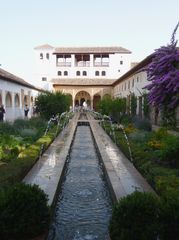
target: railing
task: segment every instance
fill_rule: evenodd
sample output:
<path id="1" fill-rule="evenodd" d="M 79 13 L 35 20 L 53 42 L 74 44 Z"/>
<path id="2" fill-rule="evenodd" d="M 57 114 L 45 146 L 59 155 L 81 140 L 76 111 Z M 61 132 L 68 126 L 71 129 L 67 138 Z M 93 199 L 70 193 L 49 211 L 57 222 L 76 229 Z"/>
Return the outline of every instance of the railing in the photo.
<path id="1" fill-rule="evenodd" d="M 90 67 L 90 62 L 88 61 L 78 61 L 80 62 L 76 62 L 75 66 L 82 67 Z"/>
<path id="2" fill-rule="evenodd" d="M 97 67 L 108 67 L 109 66 L 109 62 L 94 62 L 94 66 Z"/>
<path id="3" fill-rule="evenodd" d="M 71 62 L 64 62 L 66 63 L 61 62 L 57 62 L 57 66 L 62 67 L 71 67 Z"/>

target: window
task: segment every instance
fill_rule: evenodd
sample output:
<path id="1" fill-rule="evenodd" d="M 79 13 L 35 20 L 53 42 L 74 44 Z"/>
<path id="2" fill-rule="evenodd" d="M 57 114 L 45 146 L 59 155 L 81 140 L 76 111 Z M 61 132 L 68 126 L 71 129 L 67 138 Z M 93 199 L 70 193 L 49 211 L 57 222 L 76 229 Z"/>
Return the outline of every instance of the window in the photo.
<path id="1" fill-rule="evenodd" d="M 99 76 L 99 71 L 95 71 L 95 76 Z"/>
<path id="2" fill-rule="evenodd" d="M 132 87 L 134 87 L 134 78 L 132 81 Z"/>
<path id="3" fill-rule="evenodd" d="M 64 76 L 68 76 L 68 71 L 64 71 Z"/>
<path id="4" fill-rule="evenodd" d="M 59 70 L 57 73 L 58 76 L 61 76 L 62 74 L 61 70 L 60 72 Z"/>
<path id="5" fill-rule="evenodd" d="M 49 59 L 49 53 L 46 53 L 46 59 Z"/>
<path id="6" fill-rule="evenodd" d="M 42 81 L 47 81 L 47 78 L 46 77 L 42 77 Z"/>
<path id="7" fill-rule="evenodd" d="M 43 59 L 43 53 L 40 53 L 40 59 Z"/>
<path id="8" fill-rule="evenodd" d="M 104 71 L 102 71 L 102 76 L 106 76 L 106 72 Z"/>
<path id="9" fill-rule="evenodd" d="M 83 71 L 83 76 L 87 76 L 87 72 L 85 71 Z"/>
<path id="10" fill-rule="evenodd" d="M 123 65 L 123 61 L 121 59 L 120 64 L 121 65 Z"/>
<path id="11" fill-rule="evenodd" d="M 130 80 L 128 83 L 128 89 L 130 89 Z"/>
<path id="12" fill-rule="evenodd" d="M 58 55 L 56 59 L 56 62 L 57 66 L 64 67 L 71 67 L 71 55 L 65 54 L 63 55 Z"/>
<path id="13" fill-rule="evenodd" d="M 139 82 L 139 77 L 137 77 L 137 82 Z"/>
<path id="14" fill-rule="evenodd" d="M 76 71 L 76 76 L 80 76 L 80 71 Z"/>
<path id="15" fill-rule="evenodd" d="M 104 66 L 108 67 L 109 65 L 109 54 L 94 54 L 94 66 L 100 66 L 100 67 Z"/>
<path id="16" fill-rule="evenodd" d="M 125 81 L 124 89 L 126 92 L 126 83 Z"/>
<path id="17" fill-rule="evenodd" d="M 90 55 L 88 54 L 76 54 L 75 57 L 75 66 L 82 67 L 89 67 L 90 65 Z"/>

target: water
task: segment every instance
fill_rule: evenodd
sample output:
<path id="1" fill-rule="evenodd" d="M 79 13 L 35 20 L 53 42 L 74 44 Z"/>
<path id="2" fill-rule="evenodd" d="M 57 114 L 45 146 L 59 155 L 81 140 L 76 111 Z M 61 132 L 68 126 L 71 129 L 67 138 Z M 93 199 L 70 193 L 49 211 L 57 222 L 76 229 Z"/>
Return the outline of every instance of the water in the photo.
<path id="1" fill-rule="evenodd" d="M 109 220 L 111 216 L 112 204 L 103 174 L 93 142 L 89 126 L 78 126 L 73 144 L 72 146 L 68 164 L 64 180 L 61 187 L 61 191 L 58 198 L 53 221 L 49 233 L 48 240 L 103 240 L 108 239 L 108 228 Z"/>

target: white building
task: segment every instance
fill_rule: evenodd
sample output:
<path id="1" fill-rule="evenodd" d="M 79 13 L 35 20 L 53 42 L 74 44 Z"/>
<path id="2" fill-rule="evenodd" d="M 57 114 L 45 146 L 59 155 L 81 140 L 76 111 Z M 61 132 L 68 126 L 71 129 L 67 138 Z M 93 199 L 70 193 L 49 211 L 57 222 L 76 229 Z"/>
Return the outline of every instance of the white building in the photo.
<path id="1" fill-rule="evenodd" d="M 83 101 L 87 101 L 91 108 L 93 108 L 97 99 L 98 100 L 106 94 L 111 94 L 111 84 L 118 78 L 131 68 L 131 52 L 125 48 L 119 47 L 59 47 L 55 48 L 47 44 L 35 48 L 36 71 L 35 78 L 38 85 L 49 90 L 53 89 L 62 91 L 62 92 L 70 94 L 72 98 L 72 106 L 81 105 Z"/>
<path id="2" fill-rule="evenodd" d="M 142 110 L 143 104 L 143 95 L 148 92 L 147 91 L 147 90 L 143 88 L 148 84 L 146 68 L 151 62 L 153 57 L 153 53 L 137 64 L 122 76 L 115 81 L 112 86 L 113 86 L 113 90 L 112 94 L 114 98 L 125 98 L 130 97 L 130 96 L 133 92 L 137 98 L 137 115 L 141 116 L 142 118 L 143 114 L 143 108 Z"/>
<path id="3" fill-rule="evenodd" d="M 35 98 L 40 90 L 22 79 L 0 68 L 0 105 L 4 105 L 5 110 L 6 112 L 4 118 L 4 119 L 8 121 L 12 121 L 17 118 L 23 118 L 24 116 L 24 107 L 26 103 L 30 109 L 29 113 L 29 117 L 31 116 L 32 112 L 32 107 L 34 104 Z"/>

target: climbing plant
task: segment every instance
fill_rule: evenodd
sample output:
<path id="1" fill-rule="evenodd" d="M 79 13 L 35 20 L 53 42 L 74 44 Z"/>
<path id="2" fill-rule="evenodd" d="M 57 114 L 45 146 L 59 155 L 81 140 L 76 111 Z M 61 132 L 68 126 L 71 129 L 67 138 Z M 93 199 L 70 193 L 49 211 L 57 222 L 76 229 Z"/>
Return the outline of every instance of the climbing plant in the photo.
<path id="1" fill-rule="evenodd" d="M 161 110 L 163 116 L 163 120 L 166 125 L 172 125 L 176 122 L 171 116 L 175 116 L 175 110 L 179 103 L 179 50 L 177 47 L 177 41 L 175 38 L 176 32 L 179 26 L 179 21 L 173 32 L 170 43 L 166 46 L 163 46 L 155 50 L 154 56 L 152 61 L 149 65 L 147 69 L 147 73 L 148 79 L 151 83 L 144 87 L 149 90 L 148 99 L 150 104 L 152 104 L 157 107 Z"/>
<path id="2" fill-rule="evenodd" d="M 143 96 L 143 110 L 144 116 L 145 118 L 149 118 L 149 114 L 150 110 L 149 104 L 147 98 L 147 93 L 144 93 Z"/>
<path id="3" fill-rule="evenodd" d="M 131 111 L 131 115 L 134 116 L 136 115 L 137 105 L 137 98 L 133 92 L 130 97 L 130 103 L 131 107 L 130 105 Z"/>

